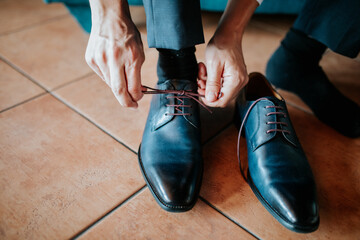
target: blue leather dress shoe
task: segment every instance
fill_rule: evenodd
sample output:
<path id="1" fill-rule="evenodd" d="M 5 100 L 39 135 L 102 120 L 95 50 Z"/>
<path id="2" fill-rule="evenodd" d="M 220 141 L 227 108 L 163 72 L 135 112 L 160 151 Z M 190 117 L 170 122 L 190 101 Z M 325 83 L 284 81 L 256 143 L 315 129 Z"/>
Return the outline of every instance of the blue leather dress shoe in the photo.
<path id="1" fill-rule="evenodd" d="M 293 231 L 303 233 L 313 232 L 318 228 L 319 222 L 319 218 L 315 184 L 312 172 L 309 164 L 302 148 L 291 123 L 284 99 L 274 90 L 264 76 L 259 73 L 252 73 L 249 77 L 249 83 L 237 98 L 235 120 L 238 126 L 241 122 L 238 146 L 240 143 L 240 133 L 244 127 L 246 137 L 248 157 L 248 169 L 246 174 L 238 156 L 241 172 L 251 187 L 256 196 L 269 212 L 283 225 L 287 228 Z"/>
<path id="2" fill-rule="evenodd" d="M 151 105 L 141 144 L 139 148 L 139 152 L 138 157 L 142 173 L 150 190 L 160 206 L 167 211 L 176 212 L 183 212 L 191 209 L 197 200 L 202 179 L 203 167 L 201 140 L 199 109 L 197 89 L 197 83 L 186 80 L 167 80 L 150 91 L 144 92 L 148 94 L 155 94 L 152 99 Z"/>

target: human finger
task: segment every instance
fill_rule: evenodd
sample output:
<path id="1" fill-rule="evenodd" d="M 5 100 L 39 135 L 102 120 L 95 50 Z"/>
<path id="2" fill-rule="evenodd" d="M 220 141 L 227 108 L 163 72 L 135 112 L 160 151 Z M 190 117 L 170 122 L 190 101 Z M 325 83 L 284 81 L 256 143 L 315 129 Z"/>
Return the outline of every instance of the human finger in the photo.
<path id="1" fill-rule="evenodd" d="M 206 84 L 205 97 L 207 101 L 208 102 L 212 102 L 216 101 L 219 95 L 221 88 L 221 77 L 223 69 L 223 67 L 219 61 L 214 62 L 213 60 L 207 62 L 207 77 Z"/>

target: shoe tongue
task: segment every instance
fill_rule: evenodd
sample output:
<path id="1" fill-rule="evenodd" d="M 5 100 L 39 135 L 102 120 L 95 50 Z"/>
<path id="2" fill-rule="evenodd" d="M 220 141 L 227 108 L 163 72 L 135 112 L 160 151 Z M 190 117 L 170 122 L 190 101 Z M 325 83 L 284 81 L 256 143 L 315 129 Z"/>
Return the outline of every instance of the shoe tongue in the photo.
<path id="1" fill-rule="evenodd" d="M 192 81 L 183 79 L 175 79 L 171 80 L 166 81 L 171 84 L 174 88 L 174 90 L 181 90 L 192 91 L 196 91 L 196 83 Z"/>
<path id="2" fill-rule="evenodd" d="M 187 107 L 182 107 L 182 110 L 190 114 L 191 115 L 178 116 L 174 116 L 175 111 L 174 107 L 167 106 L 167 104 L 173 105 L 175 104 L 179 104 L 176 99 L 172 98 L 166 98 L 167 94 L 159 94 L 156 98 L 159 103 L 157 107 L 158 108 L 158 112 L 154 117 L 152 129 L 156 130 L 165 125 L 177 117 L 182 117 L 190 124 L 196 128 L 200 128 L 200 122 L 198 114 L 198 104 L 192 104 L 195 100 L 188 98 L 182 98 L 183 105 L 191 105 L 191 108 Z M 176 90 L 183 91 L 181 90 L 187 91 L 196 92 L 197 88 L 197 84 L 192 81 L 184 79 L 175 79 L 171 80 L 168 80 L 158 85 L 157 87 L 162 90 Z"/>
<path id="3" fill-rule="evenodd" d="M 265 96 L 267 97 L 262 97 L 265 98 L 270 101 L 277 105 L 278 103 L 283 102 L 274 96 Z"/>
<path id="4" fill-rule="evenodd" d="M 261 98 L 264 99 L 259 102 L 269 101 L 271 102 L 276 106 L 282 106 L 286 103 L 282 100 L 281 100 L 274 96 L 266 96 Z M 249 102 L 252 103 L 257 100 L 256 98 L 256 100 Z"/>

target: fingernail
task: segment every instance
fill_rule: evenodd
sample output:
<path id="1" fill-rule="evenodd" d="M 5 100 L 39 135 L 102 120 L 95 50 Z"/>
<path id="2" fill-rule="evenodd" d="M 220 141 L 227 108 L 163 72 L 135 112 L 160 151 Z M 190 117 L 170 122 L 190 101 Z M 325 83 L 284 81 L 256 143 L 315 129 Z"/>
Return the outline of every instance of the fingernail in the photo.
<path id="1" fill-rule="evenodd" d="M 216 100 L 217 98 L 217 94 L 213 92 L 208 92 L 206 95 L 206 100 L 210 102 L 212 102 Z"/>

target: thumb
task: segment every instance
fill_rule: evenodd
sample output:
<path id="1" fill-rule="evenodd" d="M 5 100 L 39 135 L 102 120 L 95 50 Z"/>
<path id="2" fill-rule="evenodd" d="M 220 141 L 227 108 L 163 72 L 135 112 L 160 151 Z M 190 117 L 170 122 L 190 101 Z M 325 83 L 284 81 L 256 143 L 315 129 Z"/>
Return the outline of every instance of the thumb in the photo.
<path id="1" fill-rule="evenodd" d="M 222 65 L 219 64 L 215 65 L 213 64 L 209 65 L 208 63 L 207 72 L 207 77 L 206 86 L 205 97 L 208 102 L 213 102 L 217 100 L 221 89 L 221 77 L 223 69 Z"/>
<path id="2" fill-rule="evenodd" d="M 198 79 L 204 81 L 208 80 L 207 79 L 207 72 L 205 64 L 203 62 L 199 62 L 198 67 Z"/>

